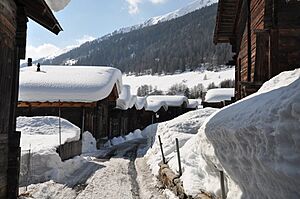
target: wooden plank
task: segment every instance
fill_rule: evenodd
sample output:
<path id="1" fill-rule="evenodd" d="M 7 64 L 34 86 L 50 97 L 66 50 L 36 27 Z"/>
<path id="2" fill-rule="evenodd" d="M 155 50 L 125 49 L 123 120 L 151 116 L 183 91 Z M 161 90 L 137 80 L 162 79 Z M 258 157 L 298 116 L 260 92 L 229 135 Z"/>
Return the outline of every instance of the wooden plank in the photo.
<path id="1" fill-rule="evenodd" d="M 37 107 L 71 107 L 78 107 L 76 108 L 83 107 L 96 107 L 97 103 L 97 102 L 86 103 L 84 102 L 25 102 L 21 101 L 19 102 L 18 103 L 18 108 L 22 108 Z"/>

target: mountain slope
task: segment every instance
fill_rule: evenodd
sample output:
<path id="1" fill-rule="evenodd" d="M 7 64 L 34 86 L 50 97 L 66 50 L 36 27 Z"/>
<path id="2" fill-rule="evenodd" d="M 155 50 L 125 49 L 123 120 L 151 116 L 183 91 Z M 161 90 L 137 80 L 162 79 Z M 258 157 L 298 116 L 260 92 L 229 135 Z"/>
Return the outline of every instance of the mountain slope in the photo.
<path id="1" fill-rule="evenodd" d="M 215 23 L 217 4 L 209 6 L 172 20 L 124 33 L 115 34 L 108 37 L 85 43 L 81 46 L 57 57 L 53 59 L 43 61 L 42 64 L 63 64 L 72 59 L 77 60 L 76 65 L 108 65 L 116 67 L 120 69 L 124 72 L 131 72 L 129 71 L 140 72 L 152 67 L 152 72 L 173 72 L 178 69 L 183 70 L 187 68 L 193 69 L 200 66 L 202 63 L 223 64 L 228 60 L 231 54 L 228 45 L 215 46 L 212 41 L 213 32 Z"/>

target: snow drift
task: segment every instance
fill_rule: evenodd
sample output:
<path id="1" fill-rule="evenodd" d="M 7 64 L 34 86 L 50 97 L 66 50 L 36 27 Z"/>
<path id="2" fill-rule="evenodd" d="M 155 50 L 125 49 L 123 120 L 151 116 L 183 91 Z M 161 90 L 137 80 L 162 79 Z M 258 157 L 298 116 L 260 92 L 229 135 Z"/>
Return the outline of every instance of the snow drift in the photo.
<path id="1" fill-rule="evenodd" d="M 232 179 L 236 182 L 243 192 L 242 198 L 268 198 L 272 199 L 281 198 L 300 198 L 300 174 L 299 170 L 300 160 L 300 68 L 293 71 L 284 72 L 265 83 L 258 92 L 232 105 L 219 111 L 208 121 L 204 129 L 206 135 L 213 145 L 216 154 L 221 164 Z M 231 198 L 239 198 L 235 196 Z"/>
<path id="2" fill-rule="evenodd" d="M 52 116 L 39 116 L 35 117 L 17 117 L 17 130 L 21 132 L 21 148 L 27 150 L 31 145 L 31 150 L 35 150 L 35 151 L 55 148 L 55 147 L 59 146 L 59 118 Z M 63 144 L 67 142 L 76 141 L 80 139 L 80 128 L 79 128 L 68 121 L 62 118 L 61 119 L 61 140 Z"/>

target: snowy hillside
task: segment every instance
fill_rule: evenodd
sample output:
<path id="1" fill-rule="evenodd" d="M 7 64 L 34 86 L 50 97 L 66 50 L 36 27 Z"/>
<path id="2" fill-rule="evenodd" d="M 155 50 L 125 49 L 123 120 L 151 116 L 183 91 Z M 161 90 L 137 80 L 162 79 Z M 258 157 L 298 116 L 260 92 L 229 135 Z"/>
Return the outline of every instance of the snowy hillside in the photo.
<path id="1" fill-rule="evenodd" d="M 134 26 L 123 28 L 113 33 L 126 33 L 137 29 L 142 28 L 149 26 L 155 25 L 159 23 L 171 20 L 185 15 L 194 11 L 218 2 L 218 0 L 197 0 L 190 3 L 185 7 L 181 8 L 169 13 L 159 16 L 153 17 L 147 20 L 144 23 L 137 25 Z"/>
<path id="2" fill-rule="evenodd" d="M 160 75 L 162 76 L 155 75 L 133 76 L 123 75 L 123 83 L 131 86 L 131 93 L 136 94 L 139 87 L 143 85 L 151 85 L 153 89 L 161 90 L 165 92 L 173 85 L 183 83 L 189 88 L 195 86 L 200 83 L 206 88 L 209 84 L 214 82 L 217 87 L 222 81 L 230 79 L 233 80 L 235 77 L 235 68 L 231 68 L 216 72 L 210 71 L 203 71 L 185 72 L 180 74 L 168 75 Z"/>

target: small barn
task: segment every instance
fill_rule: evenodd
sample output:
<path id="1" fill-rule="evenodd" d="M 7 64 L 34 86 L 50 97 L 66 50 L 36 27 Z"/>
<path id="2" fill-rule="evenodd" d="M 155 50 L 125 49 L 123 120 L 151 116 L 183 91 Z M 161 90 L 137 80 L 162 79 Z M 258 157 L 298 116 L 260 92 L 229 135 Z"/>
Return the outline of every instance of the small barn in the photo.
<path id="1" fill-rule="evenodd" d="M 234 98 L 234 92 L 235 92 L 234 88 L 214 88 L 216 89 L 211 89 L 207 91 L 204 101 L 202 102 L 203 108 L 209 107 L 216 108 L 221 108 L 226 106 L 232 103 L 233 102 L 232 98 Z"/>
<path id="2" fill-rule="evenodd" d="M 219 0 L 215 30 L 214 35 L 214 43 L 228 43 L 232 45 L 233 59 L 228 63 L 235 66 L 235 98 L 239 99 L 257 91 L 263 83 L 281 72 L 300 67 L 300 0 Z"/>
<path id="3" fill-rule="evenodd" d="M 71 122 L 81 128 L 82 131 L 90 131 L 99 143 L 101 139 L 109 136 L 110 129 L 109 122 L 110 115 L 116 106 L 116 102 L 121 92 L 122 84 L 122 73 L 117 69 L 110 67 L 80 66 L 41 66 L 39 72 L 36 66 L 22 68 L 20 71 L 20 82 L 19 99 L 17 112 L 17 116 L 59 116 Z"/>
<path id="4" fill-rule="evenodd" d="M 147 96 L 147 102 L 148 108 L 147 106 L 146 111 L 150 106 L 154 107 L 159 105 L 161 106 L 163 105 L 167 107 L 165 111 L 160 111 L 156 113 L 157 117 L 156 116 L 155 122 L 163 122 L 174 118 L 187 112 L 187 108 L 189 103 L 188 98 L 184 96 L 175 96 L 159 95 L 153 96 L 155 95 L 151 96 Z"/>
<path id="5" fill-rule="evenodd" d="M 16 131 L 16 123 L 15 110 L 17 105 L 19 72 L 20 59 L 25 59 L 26 40 L 28 16 L 45 28 L 56 34 L 58 34 L 62 29 L 49 7 L 43 0 L 38 0 L 34 1 L 30 0 L 1 0 L 0 3 L 0 81 L 0 150 L 1 154 L 0 159 L 0 198 L 17 198 L 18 194 L 19 159 L 20 155 L 19 141 L 20 139 L 20 133 Z"/>

